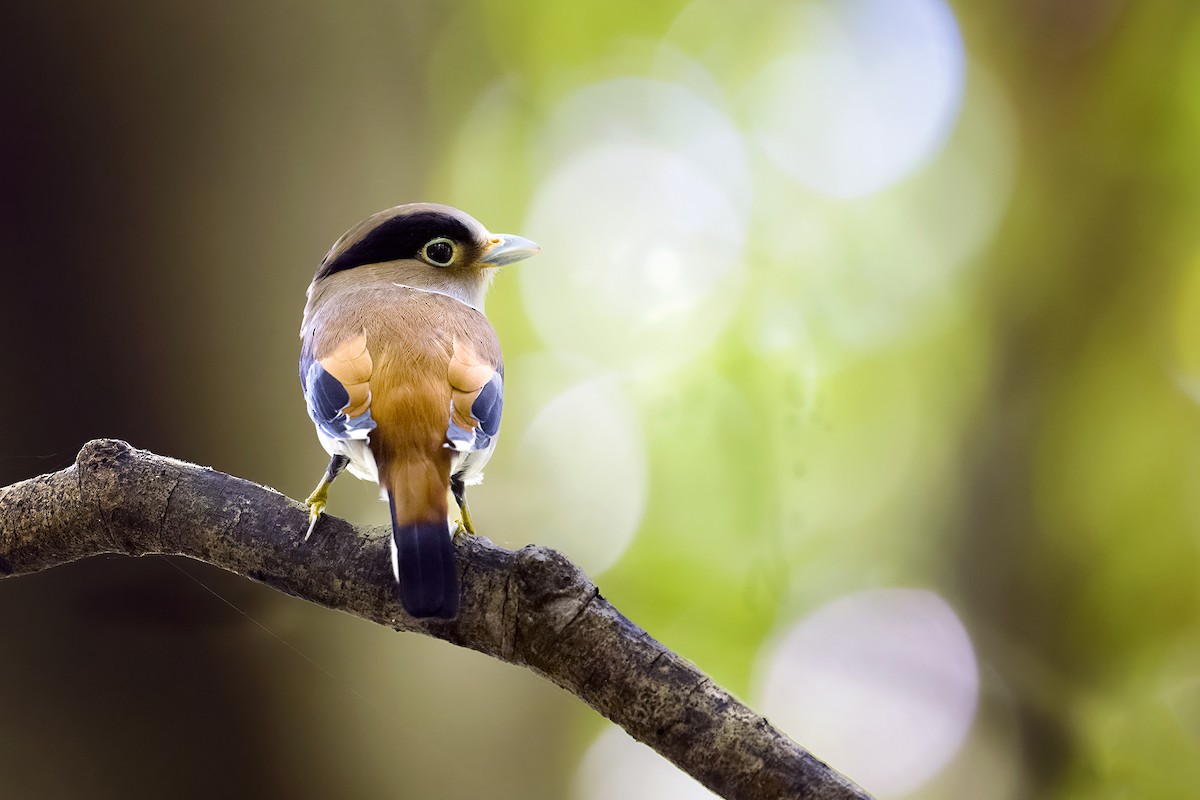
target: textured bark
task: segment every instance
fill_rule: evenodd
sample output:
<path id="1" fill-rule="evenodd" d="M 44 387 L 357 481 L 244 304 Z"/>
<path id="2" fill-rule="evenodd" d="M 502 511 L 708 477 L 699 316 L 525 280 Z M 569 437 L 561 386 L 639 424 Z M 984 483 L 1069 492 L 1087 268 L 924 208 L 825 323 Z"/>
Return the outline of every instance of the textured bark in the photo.
<path id="1" fill-rule="evenodd" d="M 217 471 L 137 450 L 115 439 L 87 443 L 72 467 L 0 489 L 0 578 L 34 572 L 98 553 L 183 555 L 240 574 L 284 592 L 401 630 L 418 631 L 530 669 L 574 694 L 723 797 L 741 800 L 867 798 L 867 794 L 803 749 L 681 657 L 663 647 L 601 597 L 595 585 L 560 553 L 536 545 L 509 552 L 480 537 L 460 537 L 456 547 L 464 600 L 457 620 L 415 620 L 405 615 L 396 598 L 385 536 L 370 535 L 339 519 L 327 516 L 309 543 L 300 544 L 308 522 L 305 507 L 271 489 Z"/>

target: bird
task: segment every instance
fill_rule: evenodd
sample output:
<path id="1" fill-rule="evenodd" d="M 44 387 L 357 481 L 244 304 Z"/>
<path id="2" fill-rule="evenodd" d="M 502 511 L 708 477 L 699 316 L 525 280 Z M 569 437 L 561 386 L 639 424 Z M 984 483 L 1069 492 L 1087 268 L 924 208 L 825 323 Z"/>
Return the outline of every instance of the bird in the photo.
<path id="1" fill-rule="evenodd" d="M 484 313 L 484 299 L 498 268 L 539 254 L 541 247 L 524 237 L 491 233 L 473 217 L 453 207 L 432 203 L 409 203 L 378 212 L 350 228 L 324 256 L 308 289 L 301 327 L 300 380 L 309 415 L 330 461 L 318 485 L 306 500 L 310 521 L 304 539 L 309 540 L 327 506 L 329 487 L 344 468 L 360 479 L 377 483 L 389 505 L 392 529 L 390 544 L 392 571 L 403 607 L 412 617 L 454 619 L 459 611 L 459 591 L 452 536 L 476 533 L 465 497 L 465 487 L 481 482 L 483 469 L 496 447 L 504 396 L 504 368 L 498 336 Z M 456 525 L 449 521 L 449 496 L 455 499 L 461 516 Z"/>

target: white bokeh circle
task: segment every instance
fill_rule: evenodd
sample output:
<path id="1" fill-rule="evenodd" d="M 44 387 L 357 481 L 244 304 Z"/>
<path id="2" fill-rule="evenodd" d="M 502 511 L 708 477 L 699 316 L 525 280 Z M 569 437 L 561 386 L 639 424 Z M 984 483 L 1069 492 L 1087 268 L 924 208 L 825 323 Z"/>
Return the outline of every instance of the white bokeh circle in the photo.
<path id="1" fill-rule="evenodd" d="M 629 546 L 642 520 L 647 498 L 648 468 L 646 450 L 641 429 L 619 383 L 609 377 L 588 378 L 552 395 L 522 430 L 509 426 L 502 430 L 505 468 L 492 474 L 480 489 L 491 527 L 512 532 L 523 542 L 534 542 L 560 550 L 592 576 L 610 567 Z"/>
<path id="2" fill-rule="evenodd" d="M 920 786 L 946 766 L 961 748 L 971 727 L 979 696 L 979 671 L 970 638 L 955 613 L 937 594 L 923 590 L 893 588 L 869 590 L 838 599 L 814 611 L 787 632 L 760 664 L 761 701 L 764 712 L 788 734 L 879 797 L 898 797 Z"/>
<path id="3" fill-rule="evenodd" d="M 842 198 L 871 194 L 912 172 L 940 148 L 957 118 L 964 79 L 964 49 L 953 13 L 942 0 L 821 0 L 796 6 L 798 14 L 792 21 L 804 34 L 794 51 L 778 53 L 743 89 L 744 107 L 755 140 L 772 163 L 799 183 L 821 193 Z"/>
<path id="4" fill-rule="evenodd" d="M 533 160 L 542 172 L 549 172 L 591 147 L 616 145 L 653 146 L 670 152 L 694 165 L 700 166 L 731 200 L 734 211 L 744 218 L 749 212 L 751 185 L 749 159 L 742 134 L 724 111 L 704 97 L 685 87 L 657 79 L 626 77 L 585 85 L 564 98 L 547 118 L 536 138 Z M 693 70 L 703 73 L 699 66 L 690 64 Z"/>
<path id="5" fill-rule="evenodd" d="M 843 202 L 807 192 L 786 191 L 781 180 L 764 188 L 774 199 L 763 204 L 755 228 L 762 232 L 788 229 L 789 236 L 770 239 L 770 249 L 757 255 L 764 264 L 769 263 L 779 277 L 775 286 L 796 308 L 816 349 L 836 361 L 891 344 L 953 293 L 1001 222 L 1010 198 L 1018 153 L 1013 112 L 1001 88 L 981 68 L 973 68 L 956 131 L 933 161 L 912 177 L 872 196 Z"/>
<path id="6" fill-rule="evenodd" d="M 524 230 L 543 246 L 543 255 L 521 266 L 519 277 L 522 295 L 531 323 L 549 349 L 586 357 L 611 369 L 639 369 L 685 361 L 711 344 L 734 311 L 741 267 L 745 220 L 709 173 L 682 155 L 656 145 L 626 143 L 598 146 L 567 158 L 538 188 Z"/>
<path id="7" fill-rule="evenodd" d="M 649 748 L 633 739 L 621 729 L 611 725 L 595 741 L 586 754 L 576 773 L 572 794 L 573 800 L 711 800 L 716 796 L 700 784 Z"/>
<path id="8" fill-rule="evenodd" d="M 531 323 L 549 349 L 566 355 L 583 357 L 612 370 L 640 370 L 681 363 L 701 352 L 717 337 L 734 312 L 743 265 L 743 249 L 752 196 L 749 161 L 742 135 L 719 106 L 694 91 L 662 80 L 626 77 L 584 85 L 565 97 L 550 114 L 535 139 L 531 160 L 540 177 L 522 231 L 542 244 L 543 256 L 522 266 L 518 278 Z"/>

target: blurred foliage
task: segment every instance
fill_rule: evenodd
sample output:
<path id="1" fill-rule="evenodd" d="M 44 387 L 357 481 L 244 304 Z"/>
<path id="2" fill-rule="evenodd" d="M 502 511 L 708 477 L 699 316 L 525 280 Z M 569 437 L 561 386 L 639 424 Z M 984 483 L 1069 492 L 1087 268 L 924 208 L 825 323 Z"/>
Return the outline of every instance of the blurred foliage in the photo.
<path id="1" fill-rule="evenodd" d="M 835 6 L 813 1 L 339 3 L 86 4 L 64 0 L 9 9 L 3 158 L 5 285 L 0 297 L 9 381 L 1 397 L 0 484 L 64 466 L 87 437 L 114 436 L 305 496 L 324 467 L 294 377 L 302 294 L 323 252 L 352 222 L 389 205 L 425 198 L 460 206 L 492 228 L 555 243 L 538 260 L 502 273 L 488 302 L 511 374 L 503 442 L 475 499 L 481 531 L 507 547 L 538 538 L 592 563 L 602 592 L 639 624 L 755 705 L 778 640 L 827 602 L 877 587 L 924 587 L 946 599 L 969 634 L 980 669 L 980 696 L 970 736 L 939 776 L 907 797 L 1189 797 L 1200 778 L 1200 628 L 1197 557 L 1200 517 L 1200 9 L 1172 0 L 951 4 L 965 59 L 944 85 L 871 95 L 905 68 L 904 37 L 941 32 L 870 0 Z M 317 609 L 195 564 L 106 558 L 0 584 L 0 767 L 7 797 L 358 796 L 588 798 L 575 770 L 604 723 L 579 703 L 524 671 Z M 804 132 L 872 107 L 863 147 L 906 146 L 903 173 L 872 193 L 830 193 L 803 170 L 867 169 Z M 371 487 L 344 478 L 333 490 L 330 512 L 377 525 L 385 516 Z M 598 436 L 548 409 L 562 397 L 613 406 Z M 908 136 L 906 125 L 925 101 L 947 124 Z M 783 85 L 800 91 L 795 107 L 765 104 Z M 941 10 L 934 0 L 890 7 Z"/>

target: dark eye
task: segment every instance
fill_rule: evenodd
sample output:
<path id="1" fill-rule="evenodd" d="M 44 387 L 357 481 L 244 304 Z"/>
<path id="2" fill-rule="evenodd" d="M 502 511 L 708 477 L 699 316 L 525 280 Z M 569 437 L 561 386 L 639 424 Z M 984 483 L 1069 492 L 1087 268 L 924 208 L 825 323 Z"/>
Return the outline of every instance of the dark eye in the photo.
<path id="1" fill-rule="evenodd" d="M 455 251 L 454 245 L 449 239 L 443 238 L 438 238 L 427 243 L 423 248 L 423 253 L 426 260 L 430 263 L 436 266 L 448 266 L 453 259 Z"/>

